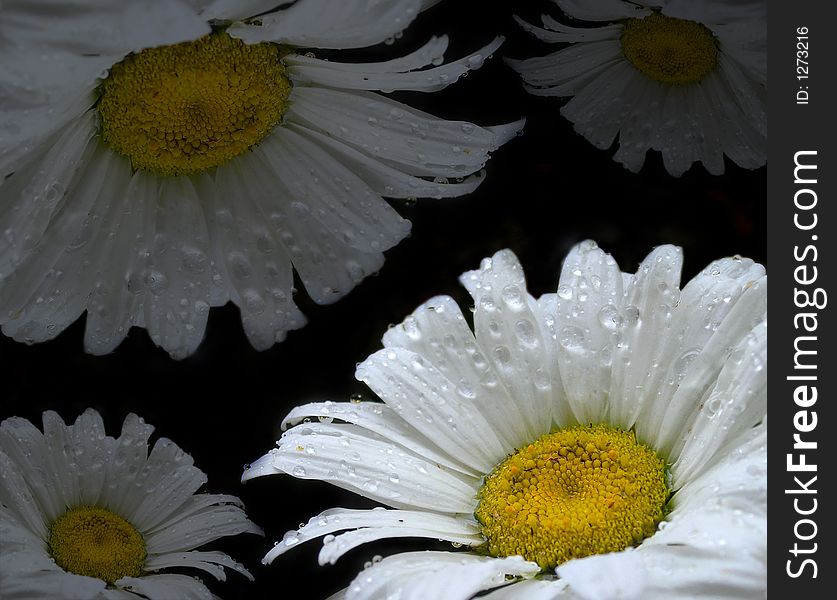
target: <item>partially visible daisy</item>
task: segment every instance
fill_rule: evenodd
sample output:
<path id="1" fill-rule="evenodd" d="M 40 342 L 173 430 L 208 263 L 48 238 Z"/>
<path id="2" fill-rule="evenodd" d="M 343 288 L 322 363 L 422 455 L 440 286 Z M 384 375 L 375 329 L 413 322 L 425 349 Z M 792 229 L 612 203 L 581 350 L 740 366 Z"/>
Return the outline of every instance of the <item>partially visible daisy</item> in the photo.
<path id="1" fill-rule="evenodd" d="M 543 15 L 543 29 L 518 19 L 519 24 L 543 41 L 570 45 L 544 57 L 507 61 L 520 73 L 528 91 L 535 95 L 573 97 L 561 110 L 561 114 L 575 125 L 575 130 L 600 149 L 608 149 L 618 138 L 618 149 L 613 158 L 635 173 L 642 168 L 648 149 L 660 151 L 667 172 L 679 177 L 698 161 L 712 174 L 724 173 L 724 154 L 741 167 L 755 169 L 766 163 L 766 3 L 761 0 L 746 0 L 742 2 L 675 0 L 554 0 L 569 18 L 606 25 L 570 25 Z"/>
<path id="2" fill-rule="evenodd" d="M 247 532 L 261 534 L 261 530 L 247 519 L 240 501 L 235 496 L 195 493 L 206 481 L 206 475 L 194 466 L 192 458 L 169 439 L 159 438 L 149 453 L 148 440 L 153 428 L 134 414 L 127 416 L 118 439 L 106 435 L 100 414 L 89 409 L 68 427 L 55 412 L 43 413 L 43 433 L 27 420 L 14 417 L 0 423 L 0 594 L 3 598 L 100 599 L 127 600 L 133 599 L 214 598 L 208 588 L 195 576 L 175 573 L 181 568 L 198 569 L 225 581 L 225 566 L 253 579 L 244 567 L 220 551 L 194 550 L 216 539 Z"/>
<path id="3" fill-rule="evenodd" d="M 401 31 L 430 3 L 426 0 L 253 2 L 111 2 L 79 0 L 70 11 L 47 1 L 4 2 L 0 24 L 0 94 L 4 109 L 0 122 L 0 323 L 6 335 L 30 344 L 54 338 L 86 310 L 85 349 L 97 355 L 113 351 L 133 325 L 147 329 L 153 341 L 178 359 L 193 353 L 203 337 L 210 307 L 232 302 L 239 307 L 246 336 L 256 349 L 266 349 L 306 321 L 293 300 L 293 268 L 315 303 L 333 303 L 384 263 L 383 252 L 407 236 L 410 226 L 383 198 L 455 197 L 476 189 L 489 154 L 520 131 L 523 121 L 492 127 L 439 119 L 374 91 L 439 91 L 479 65 L 503 43 L 499 37 L 472 55 L 444 64 L 447 36 L 435 37 L 409 55 L 377 63 L 339 62 L 333 50 L 377 45 Z M 316 57 L 309 49 L 329 49 L 331 60 Z"/>
<path id="4" fill-rule="evenodd" d="M 324 536 L 320 564 L 332 563 L 354 547 L 382 538 L 422 537 L 470 547 L 472 552 L 419 552 L 390 556 L 362 572 L 345 591 L 345 598 L 470 598 L 479 591 L 500 587 L 491 598 L 677 598 L 705 593 L 715 598 L 753 598 L 764 594 L 766 567 L 766 274 L 761 266 L 741 257 L 717 260 L 680 290 L 681 251 L 669 245 L 654 249 L 635 274 L 621 273 L 614 260 L 590 241 L 574 247 L 564 263 L 557 292 L 536 299 L 527 293 L 521 266 L 511 251 L 501 251 L 461 278 L 474 300 L 473 333 L 458 305 L 449 297 L 433 298 L 383 336 L 384 347 L 359 365 L 357 374 L 384 402 L 315 403 L 297 407 L 284 419 L 288 429 L 274 448 L 245 471 L 243 480 L 276 473 L 327 481 L 392 507 L 367 510 L 332 508 L 290 533 L 264 558 L 268 562 L 302 542 Z"/>

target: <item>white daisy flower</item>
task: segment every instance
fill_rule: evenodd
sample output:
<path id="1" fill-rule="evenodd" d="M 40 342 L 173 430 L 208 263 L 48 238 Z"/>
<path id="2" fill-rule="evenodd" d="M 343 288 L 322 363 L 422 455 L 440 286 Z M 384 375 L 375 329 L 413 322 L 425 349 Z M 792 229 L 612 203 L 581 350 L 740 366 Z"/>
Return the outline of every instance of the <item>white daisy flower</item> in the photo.
<path id="1" fill-rule="evenodd" d="M 244 472 L 243 480 L 276 473 L 327 481 L 392 507 L 367 510 L 332 508 L 286 536 L 264 559 L 268 562 L 300 543 L 325 535 L 319 563 L 332 563 L 352 548 L 380 538 L 423 537 L 471 547 L 473 552 L 419 552 L 391 556 L 363 571 L 345 591 L 346 598 L 469 598 L 478 591 L 513 584 L 495 591 L 497 598 L 679 598 L 708 593 L 717 598 L 755 597 L 764 593 L 766 561 L 766 275 L 762 266 L 740 257 L 717 260 L 680 290 L 681 250 L 670 245 L 655 249 L 634 274 L 621 273 L 613 258 L 589 241 L 576 246 L 565 260 L 557 292 L 536 299 L 527 293 L 522 269 L 512 251 L 502 251 L 460 279 L 474 298 L 474 334 L 458 305 L 449 297 L 433 298 L 383 336 L 383 348 L 358 365 L 357 374 L 384 402 L 314 403 L 295 408 L 283 422 L 292 426 L 273 449 Z"/>
<path id="2" fill-rule="evenodd" d="M 43 433 L 26 419 L 11 417 L 0 424 L 0 594 L 4 598 L 65 598 L 69 600 L 146 598 L 150 600 L 180 598 L 209 599 L 215 597 L 197 577 L 168 572 L 179 567 L 198 569 L 224 581 L 226 566 L 252 579 L 249 571 L 224 553 L 210 550 L 193 550 L 214 540 L 246 532 L 262 534 L 261 530 L 247 519 L 239 498 L 228 495 L 194 493 L 206 482 L 206 475 L 193 465 L 193 459 L 169 439 L 159 438 L 149 453 L 148 440 L 154 428 L 132 413 L 125 419 L 118 439 L 106 435 L 100 414 L 90 408 L 68 427 L 54 411 L 43 413 Z"/>
<path id="3" fill-rule="evenodd" d="M 554 0 L 569 18 L 607 24 L 602 26 L 572 26 L 543 15 L 543 29 L 518 19 L 519 24 L 543 41 L 570 45 L 548 56 L 506 61 L 520 73 L 530 94 L 573 98 L 561 110 L 561 114 L 574 124 L 575 130 L 600 149 L 608 149 L 618 137 L 619 147 L 613 158 L 635 173 L 642 168 L 649 148 L 661 152 L 665 167 L 671 175 L 680 176 L 699 160 L 712 175 L 724 173 L 724 154 L 743 168 L 755 169 L 766 163 L 766 3 L 760 0 L 747 0 L 743 2 L 676 0 Z"/>
<path id="4" fill-rule="evenodd" d="M 113 351 L 133 325 L 147 329 L 153 341 L 178 359 L 193 353 L 203 336 L 210 307 L 232 302 L 240 308 L 245 334 L 256 349 L 266 349 L 306 321 L 292 300 L 294 268 L 315 303 L 334 302 L 383 264 L 383 252 L 405 238 L 411 226 L 382 198 L 455 197 L 476 189 L 489 154 L 520 131 L 523 121 L 492 127 L 439 119 L 375 92 L 440 90 L 483 63 L 502 43 L 500 37 L 470 56 L 444 64 L 447 36 L 435 37 L 408 55 L 383 62 L 361 63 L 326 60 L 294 48 L 359 48 L 379 43 L 403 29 L 431 1 L 411 0 L 320 0 L 187 3 L 175 0 L 121 3 L 99 0 L 77 0 L 71 8 L 43 0 L 4 3 L 0 23 L 0 95 L 4 108 L 0 123 L 0 319 L 5 334 L 28 344 L 51 339 L 87 310 L 85 349 L 97 355 Z M 236 20 L 268 10 L 280 3 L 281 9 L 248 21 Z"/>

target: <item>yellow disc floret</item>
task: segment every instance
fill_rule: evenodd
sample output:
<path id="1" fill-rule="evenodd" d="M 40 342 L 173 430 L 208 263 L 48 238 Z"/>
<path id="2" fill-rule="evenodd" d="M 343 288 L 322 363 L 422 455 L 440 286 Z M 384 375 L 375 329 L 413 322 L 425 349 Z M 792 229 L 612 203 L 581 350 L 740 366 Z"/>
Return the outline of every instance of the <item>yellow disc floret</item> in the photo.
<path id="1" fill-rule="evenodd" d="M 223 164 L 257 143 L 280 122 L 287 106 L 291 85 L 281 61 L 283 50 L 275 44 L 267 43 L 248 45 L 223 33 L 214 33 L 195 41 L 143 50 L 114 65 L 102 84 L 99 105 L 102 139 L 114 150 L 130 158 L 133 167 L 163 175 L 194 174 Z"/>
<path id="2" fill-rule="evenodd" d="M 602 425 L 569 427 L 545 435 L 508 458 L 487 476 L 478 496 L 479 501 L 475 516 L 487 541 L 486 550 L 494 556 L 520 555 L 547 570 L 570 559 L 622 550 L 653 534 L 663 517 L 669 491 L 666 484 L 665 463 L 652 449 L 637 442 L 632 432 L 625 432 Z"/>
<path id="3" fill-rule="evenodd" d="M 669 17 L 653 11 L 649 16 L 641 19 L 630 18 L 625 22 L 621 42 L 624 55 L 636 69 L 655 80 L 670 85 L 686 85 L 699 82 L 716 67 L 718 56 L 718 48 L 717 41 L 712 31 L 702 24 L 697 22 Z"/>
<path id="4" fill-rule="evenodd" d="M 133 525 L 118 515 L 106 509 L 93 506 L 79 506 L 68 510 L 51 525 L 48 543 L 50 552 L 57 565 L 67 571 L 77 574 L 101 579 L 111 584 L 123 577 L 135 577 L 141 574 L 146 555 L 145 540 Z"/>

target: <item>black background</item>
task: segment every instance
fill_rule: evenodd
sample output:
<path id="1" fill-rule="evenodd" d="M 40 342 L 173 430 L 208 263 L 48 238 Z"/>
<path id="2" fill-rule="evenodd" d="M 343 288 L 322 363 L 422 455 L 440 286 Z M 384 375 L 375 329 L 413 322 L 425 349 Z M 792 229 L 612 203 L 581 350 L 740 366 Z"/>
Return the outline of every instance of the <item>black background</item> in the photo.
<path id="1" fill-rule="evenodd" d="M 82 351 L 84 317 L 51 342 L 29 347 L 0 337 L 0 366 L 3 383 L 1 418 L 16 414 L 40 424 L 41 411 L 52 408 L 70 422 L 88 406 L 101 412 L 111 435 L 116 435 L 126 414 L 134 411 L 191 454 L 210 479 L 204 491 L 239 495 L 246 504 L 249 516 L 266 531 L 266 538 L 246 535 L 213 544 L 246 564 L 257 578 L 253 584 L 233 572 L 226 583 L 209 582 L 214 592 L 225 598 L 269 598 L 296 591 L 304 597 L 319 598 L 343 588 L 371 557 L 404 549 L 450 549 L 449 545 L 419 540 L 371 544 L 352 551 L 334 566 L 317 566 L 318 541 L 305 544 L 264 567 L 259 560 L 282 534 L 320 511 L 334 506 L 371 507 L 374 503 L 323 483 L 276 476 L 239 484 L 242 466 L 267 452 L 278 437 L 280 420 L 294 405 L 321 400 L 345 401 L 353 394 L 373 395 L 353 377 L 355 365 L 379 348 L 383 332 L 433 295 L 450 294 L 466 308 L 471 300 L 456 278 L 501 248 L 512 248 L 523 264 L 532 295 L 555 291 L 562 259 L 573 244 L 591 237 L 614 256 L 624 271 L 633 271 L 655 244 L 675 243 L 685 250 L 684 283 L 715 258 L 739 253 L 764 263 L 766 256 L 766 169 L 746 171 L 727 161 L 725 176 L 712 177 L 698 164 L 680 179 L 668 176 L 658 154 L 651 153 L 641 174 L 632 174 L 610 158 L 615 150 L 597 151 L 558 114 L 564 99 L 527 96 L 517 75 L 502 62 L 501 55 L 520 58 L 546 54 L 559 48 L 538 42 L 513 23 L 515 11 L 533 22 L 541 12 L 558 13 L 553 4 L 545 1 L 515 7 L 513 2 L 446 1 L 423 13 L 395 43 L 349 54 L 351 60 L 380 60 L 406 54 L 435 34 L 450 33 L 449 61 L 476 50 L 497 34 L 506 35 L 506 44 L 481 68 L 440 93 L 393 93 L 399 100 L 442 117 L 491 125 L 528 117 L 524 133 L 493 154 L 483 185 L 467 198 L 392 202 L 398 211 L 413 222 L 412 235 L 388 253 L 384 268 L 335 305 L 319 307 L 309 300 L 300 284 L 296 299 L 310 323 L 267 352 L 255 352 L 246 341 L 235 306 L 212 309 L 204 342 L 192 357 L 177 363 L 152 344 L 145 331 L 135 328 L 112 356 L 92 357 Z"/>

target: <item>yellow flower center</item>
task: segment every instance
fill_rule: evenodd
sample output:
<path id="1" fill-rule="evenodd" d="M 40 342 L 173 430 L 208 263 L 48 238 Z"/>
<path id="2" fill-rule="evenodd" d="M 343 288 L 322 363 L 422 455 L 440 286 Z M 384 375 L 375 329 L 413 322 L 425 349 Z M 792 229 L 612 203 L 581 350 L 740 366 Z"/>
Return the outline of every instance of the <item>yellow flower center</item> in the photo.
<path id="1" fill-rule="evenodd" d="M 133 167 L 168 176 L 198 173 L 218 166 L 241 154 L 258 142 L 280 122 L 287 106 L 291 85 L 281 61 L 284 52 L 278 45 L 267 43 L 248 45 L 223 33 L 214 33 L 195 41 L 143 50 L 114 65 L 102 84 L 99 105 L 102 139 L 117 152 L 130 158 Z"/>
<path id="2" fill-rule="evenodd" d="M 479 502 L 475 515 L 487 540 L 487 552 L 496 557 L 520 555 L 547 570 L 570 559 L 622 550 L 653 534 L 662 518 L 669 491 L 666 484 L 665 463 L 653 450 L 637 442 L 633 433 L 620 431 L 605 425 L 567 427 L 545 435 L 506 459 L 487 477 L 478 495 Z"/>
<path id="3" fill-rule="evenodd" d="M 685 85 L 699 82 L 713 70 L 717 64 L 718 50 L 717 40 L 711 30 L 702 24 L 697 22 L 669 17 L 656 12 L 642 19 L 626 19 L 621 40 L 623 52 L 628 61 L 641 72 L 655 80 L 670 85 Z"/>
<path id="4" fill-rule="evenodd" d="M 57 565 L 68 572 L 100 579 L 112 584 L 123 577 L 135 577 L 141 574 L 146 555 L 146 549 L 144 539 L 134 526 L 118 515 L 106 509 L 93 506 L 81 506 L 70 509 L 52 524 L 48 543 L 51 554 Z"/>

